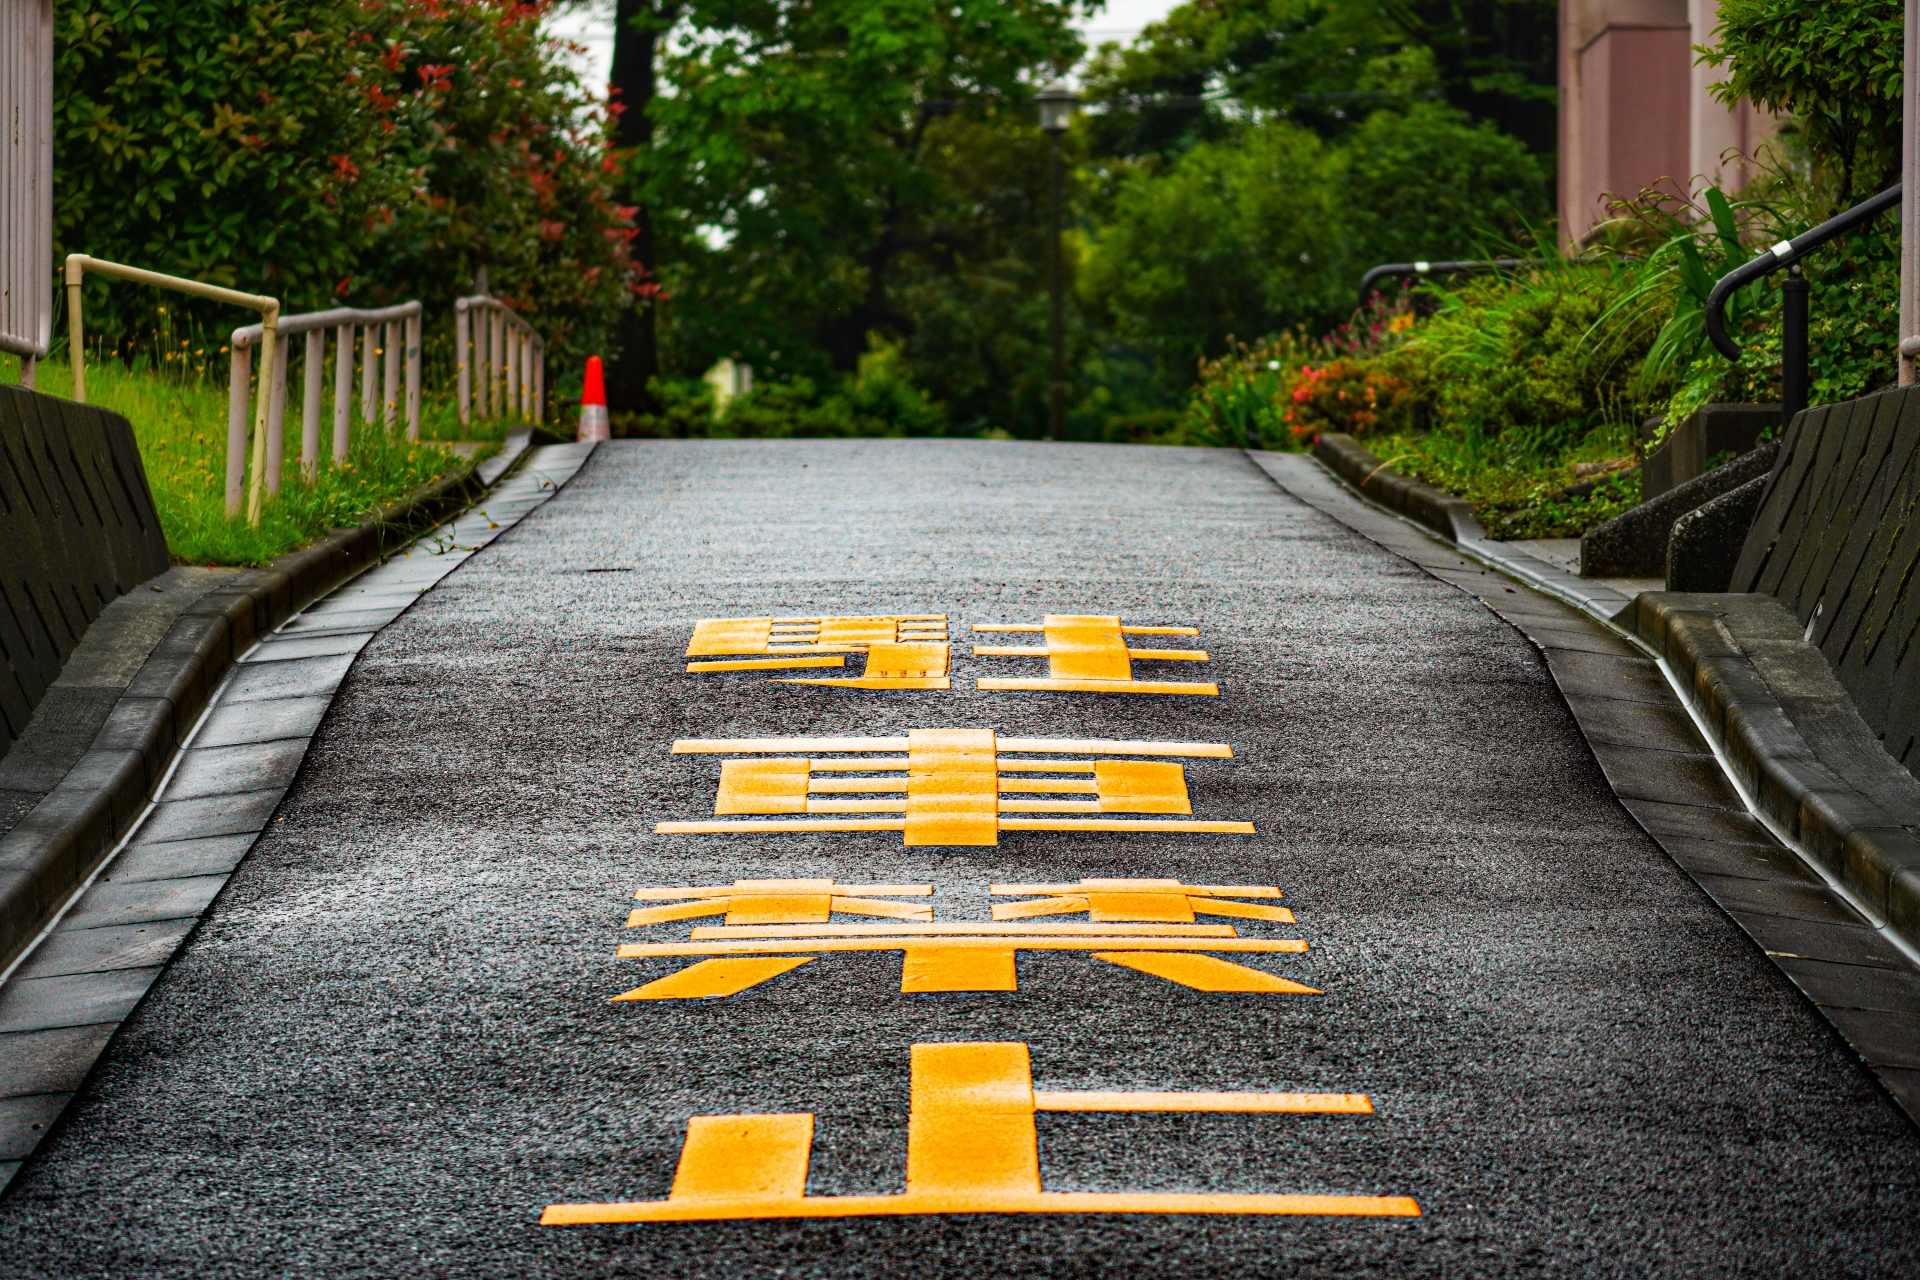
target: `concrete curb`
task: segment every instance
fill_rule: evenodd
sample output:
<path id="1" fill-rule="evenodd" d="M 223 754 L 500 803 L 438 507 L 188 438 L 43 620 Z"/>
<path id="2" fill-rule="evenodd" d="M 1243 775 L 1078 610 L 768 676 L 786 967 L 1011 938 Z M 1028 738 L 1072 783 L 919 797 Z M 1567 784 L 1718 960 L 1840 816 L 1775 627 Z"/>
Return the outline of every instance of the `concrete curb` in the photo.
<path id="1" fill-rule="evenodd" d="M 370 642 L 461 567 L 557 494 L 589 460 L 597 445 L 584 443 L 525 451 L 525 463 L 506 475 L 520 450 L 481 474 L 496 481 L 486 496 L 310 604 L 235 658 L 233 674 L 215 685 L 202 718 L 193 722 L 131 829 L 97 864 L 0 980 L 0 1196 L 33 1153 L 52 1135 L 98 1061 L 178 952 L 186 946 L 269 824 L 295 781 L 331 703 Z"/>
<path id="2" fill-rule="evenodd" d="M 1622 622 L 1671 666 L 1694 713 L 1710 732 L 1754 807 L 1883 919 L 1909 946 L 1920 946 L 1920 783 L 1884 751 L 1818 648 L 1804 639 L 1796 619 L 1768 595 L 1649 592 L 1638 597 Z"/>
<path id="3" fill-rule="evenodd" d="M 1819 648 L 1808 640 L 1791 614 L 1769 595 L 1645 592 L 1630 600 L 1494 542 L 1439 526 L 1442 502 L 1465 503 L 1376 466 L 1363 486 L 1351 474 L 1374 458 L 1347 437 L 1322 437 L 1314 456 L 1369 498 L 1440 533 L 1477 559 L 1570 603 L 1637 640 L 1670 669 L 1678 690 L 1754 814 L 1774 827 L 1787 845 L 1824 870 L 1905 945 L 1920 954 L 1920 783 L 1886 752 Z"/>
<path id="4" fill-rule="evenodd" d="M 1398 473 L 1348 435 L 1333 433 L 1320 435 L 1312 450 L 1314 456 L 1366 496 L 1429 527 L 1454 543 L 1484 541 L 1486 535 L 1469 502 Z"/>
<path id="5" fill-rule="evenodd" d="M 263 568 L 245 571 L 188 607 L 159 642 L 118 701 L 91 746 L 57 786 L 0 839 L 0 970 L 5 970 L 144 812 L 177 747 L 239 655 L 314 599 L 476 498 L 526 453 L 527 437 L 517 434 L 497 456 L 478 467 L 465 463 L 442 479 L 377 512 L 358 526 L 340 529 L 311 546 L 281 556 Z"/>
<path id="6" fill-rule="evenodd" d="M 1542 654 L 1611 789 L 1639 824 L 1811 1002 L 1912 1121 L 1920 1125 L 1920 953 L 1881 911 L 1914 877 L 1895 874 L 1886 897 L 1873 898 L 1871 875 L 1836 873 L 1881 836 L 1891 845 L 1911 837 L 1873 824 L 1888 807 L 1920 813 L 1920 785 L 1885 754 L 1792 614 L 1765 595 L 1691 596 L 1736 638 L 1745 633 L 1744 664 L 1724 663 L 1725 688 L 1767 686 L 1766 696 L 1803 746 L 1802 810 L 1818 820 L 1825 810 L 1853 819 L 1851 828 L 1822 852 L 1809 847 L 1805 820 L 1791 829 L 1774 815 L 1787 813 L 1792 789 L 1781 788 L 1764 808 L 1725 746 L 1725 724 L 1757 706 L 1753 698 L 1721 699 L 1726 715 L 1716 724 L 1703 713 L 1666 648 L 1652 645 L 1632 628 L 1637 605 L 1600 581 L 1580 579 L 1520 548 L 1491 541 L 1452 543 L 1425 525 L 1363 497 L 1315 458 L 1257 453 L 1249 455 L 1283 490 L 1439 579 L 1471 594 L 1523 633 Z M 1818 786 L 1828 774 L 1855 786 L 1854 796 Z M 1718 630 L 1694 613 L 1694 636 Z M 1673 596 L 1653 591 L 1634 600 Z"/>

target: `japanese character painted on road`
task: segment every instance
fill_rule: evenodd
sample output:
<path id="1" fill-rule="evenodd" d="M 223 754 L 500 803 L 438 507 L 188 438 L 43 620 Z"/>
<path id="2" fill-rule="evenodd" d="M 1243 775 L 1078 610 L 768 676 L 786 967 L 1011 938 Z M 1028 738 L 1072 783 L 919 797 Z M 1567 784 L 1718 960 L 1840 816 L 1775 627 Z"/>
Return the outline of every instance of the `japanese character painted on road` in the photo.
<path id="1" fill-rule="evenodd" d="M 713 820 L 660 822 L 654 828 L 660 834 L 720 834 L 873 831 L 901 831 L 906 846 L 994 846 L 1006 830 L 1253 834 L 1251 822 L 1111 815 L 1191 815 L 1184 765 L 1158 759 L 1059 759 L 1063 756 L 1232 758 L 1227 744 L 1134 741 L 1000 738 L 989 729 L 911 729 L 905 738 L 797 738 L 676 740 L 675 754 L 722 754 L 749 757 L 722 762 Z"/>
<path id="2" fill-rule="evenodd" d="M 1042 647 L 974 645 L 974 657 L 1047 657 L 1050 671 L 1047 678 L 980 678 L 975 683 L 980 690 L 1084 692 L 1216 696 L 1219 687 L 1211 682 L 1147 681 L 1133 679 L 1132 662 L 1147 660 L 1162 661 L 1209 662 L 1209 654 L 1200 650 L 1129 648 L 1126 636 L 1198 636 L 1198 628 L 1178 626 L 1127 626 L 1118 615 L 1046 615 L 1042 624 L 974 624 L 975 633 L 1042 633 L 1046 639 Z"/>
<path id="3" fill-rule="evenodd" d="M 1240 1215 L 1419 1216 L 1421 1209 L 1411 1197 L 1357 1194 L 1093 1193 L 1044 1191 L 1035 1117 L 1040 1112 L 1191 1112 L 1368 1116 L 1374 1108 L 1365 1094 L 1035 1090 L 1026 1042 L 914 1043 L 910 1049 L 910 1101 L 905 1192 L 891 1195 L 808 1196 L 806 1186 L 815 1119 L 812 1113 L 692 1116 L 669 1198 L 660 1201 L 548 1205 L 542 1225 L 972 1213 L 1148 1213 Z"/>
<path id="4" fill-rule="evenodd" d="M 775 682 L 866 689 L 916 689 L 945 690 L 951 688 L 946 614 L 830 617 L 774 617 L 702 619 L 697 622 L 685 656 L 710 660 L 688 662 L 688 673 L 718 673 L 815 668 L 844 668 L 846 654 L 865 654 L 864 674 L 857 677 L 778 677 Z"/>
<path id="5" fill-rule="evenodd" d="M 724 925 L 693 928 L 686 941 L 625 944 L 617 952 L 622 959 L 697 958 L 696 963 L 612 998 L 615 1002 L 725 998 L 745 991 L 828 954 L 892 951 L 903 953 L 901 991 L 909 994 L 1017 991 L 1016 955 L 1022 951 L 1077 952 L 1199 991 L 1244 994 L 1321 994 L 1313 987 L 1212 954 L 1301 954 L 1308 944 L 1298 938 L 1242 937 L 1233 925 L 1194 923 L 1188 901 L 1201 901 L 1201 909 L 1288 925 L 1295 921 L 1289 909 L 1229 901 L 1225 895 L 1278 897 L 1271 886 L 1185 886 L 1170 880 L 1082 882 L 1085 892 L 996 907 L 1042 914 L 1088 910 L 1088 892 L 1102 903 L 1097 917 L 1086 922 L 1025 924 L 1000 920 L 934 922 L 930 908 L 883 898 L 931 895 L 931 885 L 840 886 L 829 880 L 737 881 L 731 886 L 640 889 L 639 900 L 686 899 L 672 905 L 634 909 L 627 920 L 630 928 L 725 913 Z M 897 924 L 832 923 L 833 913 L 891 917 Z M 994 892 L 1050 893 L 1059 886 L 994 886 Z"/>

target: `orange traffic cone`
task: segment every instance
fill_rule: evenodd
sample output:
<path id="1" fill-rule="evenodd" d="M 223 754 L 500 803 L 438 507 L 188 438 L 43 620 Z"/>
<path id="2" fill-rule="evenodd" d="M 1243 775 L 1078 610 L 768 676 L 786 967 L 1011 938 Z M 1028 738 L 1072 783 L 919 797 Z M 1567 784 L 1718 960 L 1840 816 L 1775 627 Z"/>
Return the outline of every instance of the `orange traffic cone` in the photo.
<path id="1" fill-rule="evenodd" d="M 587 362 L 580 416 L 576 437 L 579 442 L 611 439 L 610 427 L 605 394 L 601 359 L 597 356 L 590 356 Z"/>

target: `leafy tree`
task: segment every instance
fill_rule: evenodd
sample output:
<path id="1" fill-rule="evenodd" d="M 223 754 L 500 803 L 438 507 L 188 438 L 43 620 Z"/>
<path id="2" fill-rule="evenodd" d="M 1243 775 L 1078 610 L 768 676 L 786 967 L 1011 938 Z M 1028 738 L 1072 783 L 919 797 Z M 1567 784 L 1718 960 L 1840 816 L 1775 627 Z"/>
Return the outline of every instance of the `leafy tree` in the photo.
<path id="1" fill-rule="evenodd" d="M 617 145 L 631 155 L 645 157 L 653 141 L 652 110 L 658 87 L 658 46 L 663 35 L 671 30 L 679 15 L 678 0 L 616 0 L 608 105 L 615 118 Z M 637 269 L 636 297 L 617 310 L 607 382 L 610 410 L 626 413 L 663 408 L 649 390 L 650 381 L 659 373 L 658 328 L 662 289 L 653 277 L 660 245 L 653 213 L 642 196 L 635 203 L 635 236 L 631 246 Z"/>
<path id="2" fill-rule="evenodd" d="M 493 287 L 536 315 L 558 359 L 594 339 L 628 289 L 628 218 L 610 199 L 617 168 L 595 117 L 538 27 L 545 7 L 504 0 L 75 0 L 56 16 L 55 251 L 76 251 L 276 295 L 289 311 L 419 296 L 440 313 L 485 264 Z M 112 341 L 147 331 L 157 308 L 182 304 L 149 291 L 117 286 L 89 304 L 89 332 Z M 184 308 L 209 329 L 237 321 L 228 310 L 191 302 Z"/>
<path id="3" fill-rule="evenodd" d="M 998 110 L 1026 110 L 1034 77 L 1071 59 L 1077 48 L 1068 5 L 1057 0 L 689 0 L 683 12 L 684 34 L 670 45 L 661 69 L 673 91 L 652 103 L 653 145 L 642 158 L 642 194 L 672 246 L 672 261 L 662 269 L 675 300 L 667 311 L 678 350 L 690 369 L 723 354 L 743 357 L 765 372 L 853 371 L 873 336 L 904 339 L 916 326 L 898 295 L 903 261 L 911 254 L 936 259 L 942 250 L 939 214 L 955 194 L 927 150 L 932 125 L 950 115 L 981 119 Z"/>
<path id="4" fill-rule="evenodd" d="M 1200 358 L 1224 354 L 1233 336 L 1256 336 L 1302 324 L 1323 329 L 1347 317 L 1361 273 L 1380 262 L 1477 256 L 1520 237 L 1545 213 L 1540 166 L 1518 141 L 1441 104 L 1423 103 L 1404 112 L 1378 111 L 1333 144 L 1292 121 L 1274 120 L 1247 129 L 1232 139 L 1199 144 L 1163 170 L 1142 165 L 1123 180 L 1093 244 L 1084 274 L 1083 297 L 1123 338 L 1154 349 L 1172 386 L 1187 385 Z"/>
<path id="5" fill-rule="evenodd" d="M 380 162 L 383 131 L 364 94 L 378 67 L 377 49 L 356 36 L 358 14 L 330 0 L 85 0 L 59 8 L 56 30 L 55 246 L 226 285 L 274 291 L 296 310 L 323 303 L 370 239 L 369 213 L 389 196 Z M 92 307 L 91 328 L 104 338 L 131 328 L 143 310 L 139 291 L 120 287 Z"/>
<path id="6" fill-rule="evenodd" d="M 594 109 L 539 27 L 546 7 L 499 0 L 379 0 L 376 75 L 366 87 L 366 105 L 381 124 L 383 174 L 370 242 L 357 272 L 335 285 L 338 297 L 378 304 L 419 296 L 441 315 L 485 268 L 489 291 L 510 301 L 546 337 L 550 359 L 571 369 L 604 344 L 617 312 L 632 301 L 631 211 L 612 199 L 619 172 L 604 113 Z"/>
<path id="7" fill-rule="evenodd" d="M 1384 106 L 1402 110 L 1418 101 L 1440 99 L 1478 119 L 1487 119 L 1540 154 L 1554 149 L 1557 6 L 1550 0 L 1191 0 L 1153 26 L 1129 50 L 1110 47 L 1095 59 L 1089 75 L 1089 94 L 1110 107 L 1095 123 L 1097 153 L 1126 156 L 1169 155 L 1228 133 L 1231 122 L 1252 112 L 1279 114 L 1333 138 Z"/>
<path id="8" fill-rule="evenodd" d="M 970 434 L 997 429 L 1036 436 L 1045 433 L 1050 360 L 1047 179 L 1048 145 L 1030 112 L 1008 103 L 936 119 L 923 142 L 923 160 L 944 196 L 925 218 L 926 240 L 902 254 L 894 269 L 893 300 L 911 322 L 911 338 L 902 344 L 903 366 L 912 379 L 947 406 L 953 430 Z M 1083 325 L 1069 312 L 1068 359 L 1074 360 L 1085 340 Z M 1070 170 L 1078 140 L 1069 135 L 1065 160 Z M 1073 221 L 1073 188 L 1069 184 L 1066 216 Z"/>
<path id="9" fill-rule="evenodd" d="M 1791 113 L 1813 157 L 1838 168 L 1838 206 L 1852 204 L 1856 187 L 1870 191 L 1898 178 L 1904 15 L 1901 0 L 1823 0 L 1813 5 L 1800 0 L 1721 0 L 1716 45 L 1698 50 L 1704 63 L 1728 69 L 1727 78 L 1713 89 L 1717 97 L 1730 105 L 1744 98 L 1777 113 Z"/>
<path id="10" fill-rule="evenodd" d="M 1326 179 L 1328 146 L 1312 132 L 1285 120 L 1276 120 L 1247 131 L 1242 139 L 1198 144 L 1161 173 L 1140 167 L 1125 179 L 1089 250 L 1082 283 L 1082 299 L 1121 339 L 1153 352 L 1173 386 L 1189 382 L 1200 356 L 1220 353 L 1234 335 L 1254 335 L 1326 312 L 1335 304 L 1313 256 L 1324 247 L 1323 233 L 1336 223 L 1337 207 Z"/>

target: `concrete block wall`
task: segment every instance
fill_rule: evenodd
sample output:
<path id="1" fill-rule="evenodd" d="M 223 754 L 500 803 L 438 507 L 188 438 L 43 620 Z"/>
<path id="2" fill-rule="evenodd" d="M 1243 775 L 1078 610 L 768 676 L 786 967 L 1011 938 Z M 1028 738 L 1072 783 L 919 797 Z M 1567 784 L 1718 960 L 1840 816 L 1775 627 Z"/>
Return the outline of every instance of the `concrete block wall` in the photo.
<path id="1" fill-rule="evenodd" d="M 0 758 L 10 750 L 88 627 L 110 602 L 169 568 L 170 558 L 130 423 L 117 414 L 10 386 L 0 386 Z"/>

